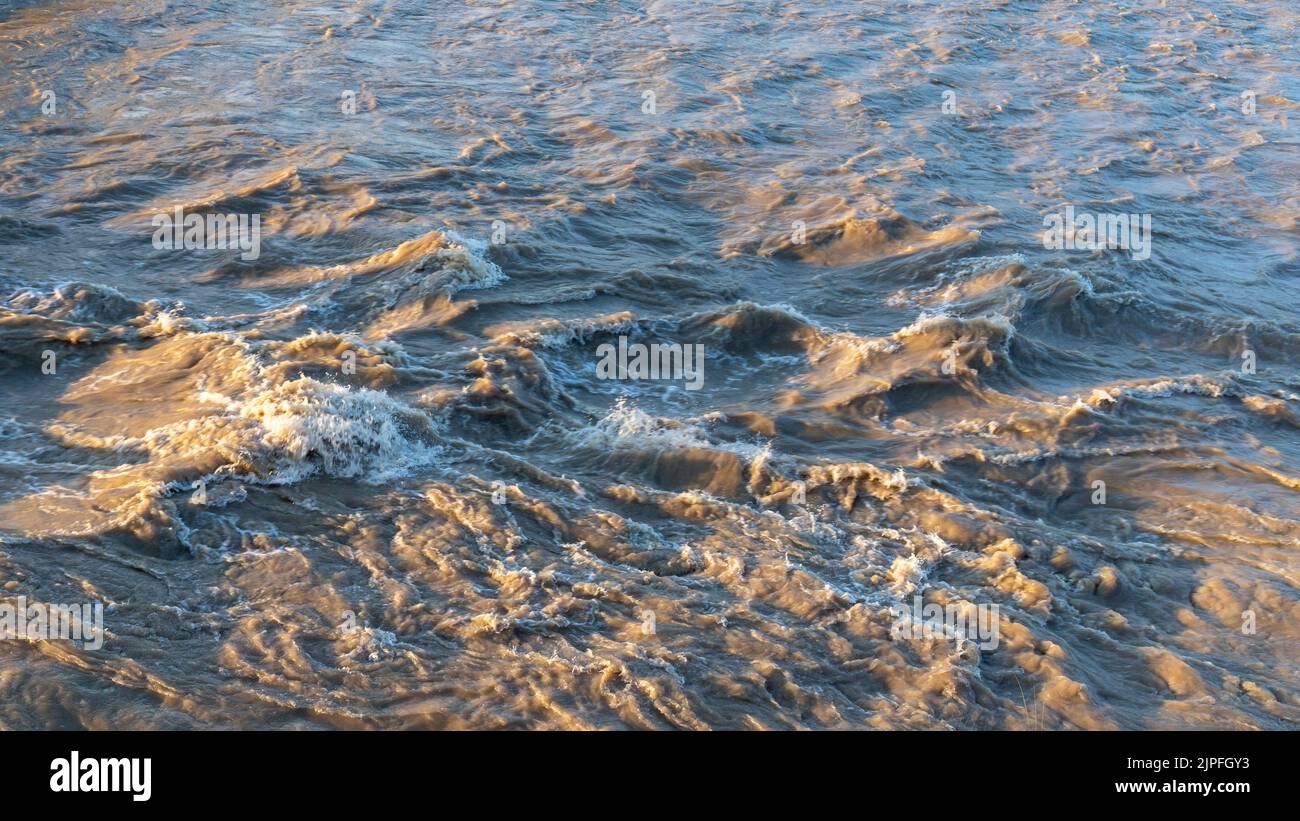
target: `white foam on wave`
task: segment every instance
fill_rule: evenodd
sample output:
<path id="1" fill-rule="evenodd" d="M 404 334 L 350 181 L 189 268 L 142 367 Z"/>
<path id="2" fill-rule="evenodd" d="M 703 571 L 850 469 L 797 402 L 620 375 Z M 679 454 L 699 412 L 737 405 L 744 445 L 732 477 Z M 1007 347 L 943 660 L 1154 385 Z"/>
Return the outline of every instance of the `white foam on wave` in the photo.
<path id="1" fill-rule="evenodd" d="M 248 341 L 231 337 L 240 353 L 226 362 L 223 380 L 198 380 L 196 415 L 160 423 L 139 433 L 93 432 L 78 425 L 55 423 L 46 429 L 65 443 L 98 450 L 137 451 L 148 455 L 150 466 L 196 467 L 205 479 L 232 477 L 259 484 L 289 484 L 316 475 L 380 483 L 408 474 L 412 469 L 438 461 L 441 424 L 425 412 L 381 391 L 324 381 L 303 375 L 285 380 L 281 364 L 263 364 Z M 153 485 L 153 471 L 143 470 L 135 481 Z M 111 472 L 129 474 L 144 466 L 123 464 Z"/>
<path id="2" fill-rule="evenodd" d="M 383 392 L 364 388 L 356 389 L 303 376 L 237 400 L 209 395 L 205 396 L 223 404 L 229 416 L 246 423 L 238 426 L 239 445 L 256 453 L 269 471 L 269 479 L 277 483 L 297 481 L 317 473 L 340 478 L 354 478 L 374 484 L 403 476 L 416 466 L 430 464 L 440 453 L 439 447 L 413 437 L 413 428 L 428 418 Z"/>
<path id="3" fill-rule="evenodd" d="M 450 241 L 444 247 L 434 251 L 431 256 L 446 263 L 451 274 L 440 281 L 439 286 L 452 293 L 464 290 L 474 290 L 491 288 L 509 279 L 500 267 L 487 258 L 487 243 L 481 240 L 463 237 L 449 230 L 446 235 Z"/>

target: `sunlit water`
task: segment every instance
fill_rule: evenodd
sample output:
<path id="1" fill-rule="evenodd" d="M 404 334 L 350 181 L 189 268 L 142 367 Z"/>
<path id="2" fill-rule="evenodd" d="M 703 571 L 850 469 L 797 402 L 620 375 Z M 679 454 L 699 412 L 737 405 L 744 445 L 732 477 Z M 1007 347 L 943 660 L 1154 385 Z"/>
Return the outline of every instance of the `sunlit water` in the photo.
<path id="1" fill-rule="evenodd" d="M 0 4 L 0 584 L 7 602 L 105 602 L 103 646 L 0 640 L 0 727 L 975 728 L 1290 728 L 1299 718 L 1300 318 L 1297 8 L 1291 1 L 1124 3 L 629 3 L 225 2 L 78 2 Z M 703 345 L 703 381 L 603 379 L 600 351 L 627 343 Z M 155 247 L 155 216 L 258 215 L 258 250 Z M 1151 220 L 1145 248 L 1044 247 L 1045 225 L 1069 205 L 1079 214 Z M 997 607 L 996 647 L 930 633 L 890 635 L 917 595 L 930 604 Z"/>

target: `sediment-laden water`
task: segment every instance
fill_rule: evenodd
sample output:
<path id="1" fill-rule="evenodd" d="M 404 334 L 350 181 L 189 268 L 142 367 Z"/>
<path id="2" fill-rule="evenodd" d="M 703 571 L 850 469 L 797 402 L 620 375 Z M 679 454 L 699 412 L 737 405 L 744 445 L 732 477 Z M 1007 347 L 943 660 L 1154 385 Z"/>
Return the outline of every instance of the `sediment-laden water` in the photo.
<path id="1" fill-rule="evenodd" d="M 75 0 L 0 6 L 0 602 L 103 604 L 103 642 L 0 640 L 0 728 L 1294 728 L 1300 716 L 1300 379 L 1297 10 L 1293 3 L 855 2 L 733 3 L 122 2 Z M 899 614 L 921 604 L 995 614 L 996 642 L 924 630 L 899 635 Z M 1085 233 L 1053 245 L 1044 235 L 1067 208 L 1132 243 L 1095 249 Z M 649 347 L 703 371 L 637 379 L 636 355 Z"/>

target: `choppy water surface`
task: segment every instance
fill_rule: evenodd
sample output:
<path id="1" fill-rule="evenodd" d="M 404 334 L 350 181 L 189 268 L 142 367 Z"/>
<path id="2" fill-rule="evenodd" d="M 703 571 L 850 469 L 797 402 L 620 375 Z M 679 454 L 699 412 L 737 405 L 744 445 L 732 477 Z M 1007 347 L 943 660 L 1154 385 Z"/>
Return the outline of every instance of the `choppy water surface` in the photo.
<path id="1" fill-rule="evenodd" d="M 0 11 L 0 580 L 6 600 L 106 603 L 102 648 L 53 641 L 0 641 L 0 727 L 167 728 L 1294 728 L 1299 717 L 1300 319 L 1297 9 L 1292 2 L 1039 3 L 351 2 L 203 3 L 77 1 L 6 4 Z M 1069 206 L 1094 214 L 1151 216 L 1150 253 L 1043 247 L 1044 218 Z M 598 348 L 635 342 L 704 345 L 704 383 L 600 379 Z M 153 217 L 182 213 L 260 215 L 261 251 L 154 248 Z M 891 638 L 895 605 L 997 605 L 999 642 L 989 650 L 944 637 Z"/>

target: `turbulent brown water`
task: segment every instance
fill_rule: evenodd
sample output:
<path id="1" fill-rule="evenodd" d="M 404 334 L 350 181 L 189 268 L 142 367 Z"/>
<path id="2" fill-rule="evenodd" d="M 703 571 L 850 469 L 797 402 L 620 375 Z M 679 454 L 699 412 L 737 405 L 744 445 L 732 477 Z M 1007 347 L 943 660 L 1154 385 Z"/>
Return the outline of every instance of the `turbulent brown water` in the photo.
<path id="1" fill-rule="evenodd" d="M 1300 717 L 1300 443 L 1297 7 L 1287 0 L 1140 3 L 996 2 L 644 3 L 208 2 L 76 0 L 0 4 L 0 594 L 9 602 L 104 602 L 104 646 L 22 639 L 0 640 L 0 726 L 7 728 L 1294 728 Z M 1068 206 L 1094 214 L 1151 215 L 1150 253 L 1044 247 L 1044 220 Z M 600 348 L 627 342 L 704 346 L 703 383 L 600 378 Z M 154 247 L 154 215 L 260 215 L 261 252 Z M 895 606 L 928 603 L 998 607 L 996 648 L 943 636 L 891 637 Z"/>

